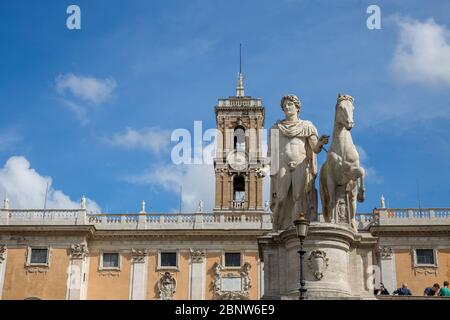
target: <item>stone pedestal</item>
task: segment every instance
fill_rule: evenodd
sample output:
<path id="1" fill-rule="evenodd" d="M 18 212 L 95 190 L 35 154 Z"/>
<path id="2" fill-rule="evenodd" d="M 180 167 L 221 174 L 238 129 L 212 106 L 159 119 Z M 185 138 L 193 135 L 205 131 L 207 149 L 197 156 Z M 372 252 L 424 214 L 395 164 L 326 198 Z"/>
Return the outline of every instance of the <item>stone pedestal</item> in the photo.
<path id="1" fill-rule="evenodd" d="M 337 299 L 348 298 L 352 299 L 373 298 L 372 275 L 372 254 L 376 241 L 369 233 L 357 233 L 345 225 L 318 222 L 311 224 L 304 245 L 305 254 L 304 258 L 304 276 L 306 280 L 307 299 Z M 258 239 L 260 257 L 264 262 L 265 269 L 264 276 L 264 294 L 263 299 L 298 299 L 300 286 L 299 282 L 300 276 L 299 256 L 298 252 L 300 244 L 294 228 L 276 233 L 270 233 Z"/>

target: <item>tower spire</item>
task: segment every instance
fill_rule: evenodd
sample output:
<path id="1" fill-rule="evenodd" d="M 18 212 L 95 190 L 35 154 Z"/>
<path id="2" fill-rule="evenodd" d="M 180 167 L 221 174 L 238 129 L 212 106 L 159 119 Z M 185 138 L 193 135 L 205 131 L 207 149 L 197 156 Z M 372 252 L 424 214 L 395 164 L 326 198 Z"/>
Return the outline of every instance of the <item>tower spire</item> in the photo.
<path id="1" fill-rule="evenodd" d="M 238 97 L 242 97 L 245 95 L 244 92 L 243 76 L 242 71 L 242 44 L 240 44 L 239 57 L 239 69 L 237 85 L 236 90 L 236 96 Z"/>

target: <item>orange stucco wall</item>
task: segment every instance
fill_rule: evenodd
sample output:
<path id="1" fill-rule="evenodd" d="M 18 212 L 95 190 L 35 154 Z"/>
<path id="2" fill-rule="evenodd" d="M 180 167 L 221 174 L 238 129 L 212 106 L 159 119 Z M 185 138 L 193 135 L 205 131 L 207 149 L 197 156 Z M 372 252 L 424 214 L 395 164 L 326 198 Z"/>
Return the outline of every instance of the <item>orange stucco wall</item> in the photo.
<path id="1" fill-rule="evenodd" d="M 46 273 L 27 273 L 24 266 L 26 257 L 26 248 L 9 248 L 8 253 L 3 291 L 3 299 L 9 299 L 20 300 L 31 297 L 35 297 L 47 300 L 62 300 L 66 298 L 67 285 L 68 251 L 67 249 L 60 249 L 54 248 L 51 250 L 50 265 Z"/>
<path id="2" fill-rule="evenodd" d="M 128 300 L 129 298 L 131 263 L 131 253 L 121 253 L 121 268 L 120 272 L 111 271 L 112 276 L 107 272 L 99 271 L 100 253 L 95 251 L 94 253 L 90 254 L 88 292 L 88 300 Z"/>
<path id="3" fill-rule="evenodd" d="M 156 270 L 157 268 L 157 253 L 155 252 L 149 252 L 148 255 L 148 264 L 147 285 L 147 299 L 150 300 L 154 300 L 158 299 L 158 291 L 157 282 L 159 278 L 158 279 L 158 274 Z"/>
<path id="4" fill-rule="evenodd" d="M 180 252 L 180 262 L 179 266 L 180 270 L 181 271 L 176 273 L 175 278 L 177 282 L 177 290 L 174 297 L 177 300 L 185 300 L 189 299 L 189 282 L 190 278 L 189 269 L 189 264 L 190 252 Z"/>
<path id="5" fill-rule="evenodd" d="M 251 281 L 251 285 L 249 299 L 254 300 L 258 299 L 258 292 L 259 288 L 258 279 L 258 253 L 256 252 L 254 253 L 246 253 L 244 262 L 247 262 L 251 264 L 250 277 Z"/>
<path id="6" fill-rule="evenodd" d="M 407 283 L 413 295 L 422 296 L 425 288 L 431 286 L 435 283 L 439 283 L 441 286 L 444 281 L 450 279 L 450 250 L 438 250 L 438 266 L 436 274 L 426 274 L 415 272 L 412 266 L 412 252 L 409 250 L 403 250 L 395 252 L 397 287 L 400 287 L 403 282 Z"/>

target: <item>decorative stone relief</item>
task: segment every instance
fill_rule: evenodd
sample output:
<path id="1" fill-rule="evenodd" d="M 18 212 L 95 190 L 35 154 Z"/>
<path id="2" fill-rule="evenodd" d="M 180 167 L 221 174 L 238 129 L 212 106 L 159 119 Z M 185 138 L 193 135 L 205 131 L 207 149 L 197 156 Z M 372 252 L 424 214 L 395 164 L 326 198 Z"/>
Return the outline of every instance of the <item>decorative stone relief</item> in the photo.
<path id="1" fill-rule="evenodd" d="M 196 250 L 190 249 L 190 253 L 192 262 L 196 262 L 200 263 L 203 262 L 203 261 L 205 257 L 205 251 L 203 250 Z"/>
<path id="2" fill-rule="evenodd" d="M 218 173 L 223 177 L 225 172 L 224 168 L 217 168 L 216 167 L 215 172 Z"/>
<path id="3" fill-rule="evenodd" d="M 216 262 L 213 267 L 214 269 L 214 277 L 212 285 L 213 290 L 216 296 L 217 295 L 220 293 L 221 286 L 222 270 L 222 266 L 218 263 Z"/>
<path id="4" fill-rule="evenodd" d="M 310 253 L 310 255 L 308 259 L 308 266 L 314 277 L 318 281 L 322 279 L 328 266 L 328 259 L 325 251 L 319 250 L 315 250 Z"/>
<path id="5" fill-rule="evenodd" d="M 82 259 L 87 256 L 88 252 L 89 252 L 86 245 L 84 244 L 72 244 L 70 248 L 71 250 L 71 258 L 74 259 Z"/>
<path id="6" fill-rule="evenodd" d="M 120 271 L 118 270 L 99 270 L 98 272 L 100 276 L 117 277 L 121 276 L 120 275 Z"/>
<path id="7" fill-rule="evenodd" d="M 337 202 L 337 208 L 336 206 L 338 221 L 340 223 L 349 223 L 348 214 L 346 202 L 343 198 L 340 198 Z"/>
<path id="8" fill-rule="evenodd" d="M 241 273 L 242 283 L 242 290 L 246 297 L 247 296 L 249 295 L 249 291 L 251 287 L 251 279 L 249 275 L 250 273 L 251 265 L 247 262 L 243 265 Z"/>
<path id="9" fill-rule="evenodd" d="M 418 274 L 427 276 L 428 275 L 433 275 L 437 276 L 437 267 L 414 267 L 414 274 L 416 275 Z"/>
<path id="10" fill-rule="evenodd" d="M 25 268 L 26 274 L 31 273 L 47 273 L 48 269 L 48 267 L 42 266 L 28 266 Z"/>
<path id="11" fill-rule="evenodd" d="M 6 246 L 4 245 L 0 245 L 0 264 L 4 262 L 3 261 L 6 259 Z"/>
<path id="12" fill-rule="evenodd" d="M 392 258 L 393 250 L 391 247 L 383 246 L 379 246 L 378 248 L 378 252 L 381 259 L 390 259 Z"/>
<path id="13" fill-rule="evenodd" d="M 159 300 L 173 300 L 173 298 L 176 288 L 176 281 L 174 277 L 169 273 L 171 272 L 164 272 L 166 273 L 162 274 L 158 282 L 159 298 Z"/>
<path id="14" fill-rule="evenodd" d="M 236 292 L 224 292 L 224 293 L 216 298 L 216 299 L 221 300 L 244 300 L 249 299 L 241 294 L 242 293 Z"/>
<path id="15" fill-rule="evenodd" d="M 145 257 L 146 257 L 148 253 L 147 250 L 143 249 L 137 249 L 133 248 L 131 249 L 132 263 L 144 263 L 145 261 Z"/>
<path id="16" fill-rule="evenodd" d="M 220 264 L 216 262 L 213 267 L 215 276 L 211 285 L 214 292 L 214 298 L 220 300 L 239 300 L 248 299 L 249 295 L 249 291 L 252 286 L 251 283 L 250 273 L 251 265 L 248 263 L 244 263 L 239 274 L 233 273 L 229 273 L 225 275 L 222 274 L 223 268 Z"/>

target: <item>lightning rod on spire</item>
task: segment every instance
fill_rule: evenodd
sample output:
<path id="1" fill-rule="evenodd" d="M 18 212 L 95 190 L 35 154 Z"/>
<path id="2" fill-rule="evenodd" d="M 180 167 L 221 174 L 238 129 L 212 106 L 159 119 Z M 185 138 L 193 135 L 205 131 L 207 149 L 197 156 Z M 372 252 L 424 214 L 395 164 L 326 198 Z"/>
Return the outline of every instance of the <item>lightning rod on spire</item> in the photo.
<path id="1" fill-rule="evenodd" d="M 236 90 L 236 95 L 237 97 L 241 97 L 245 96 L 244 92 L 244 88 L 242 70 L 242 45 L 240 42 L 239 59 L 239 69 L 237 85 Z"/>

